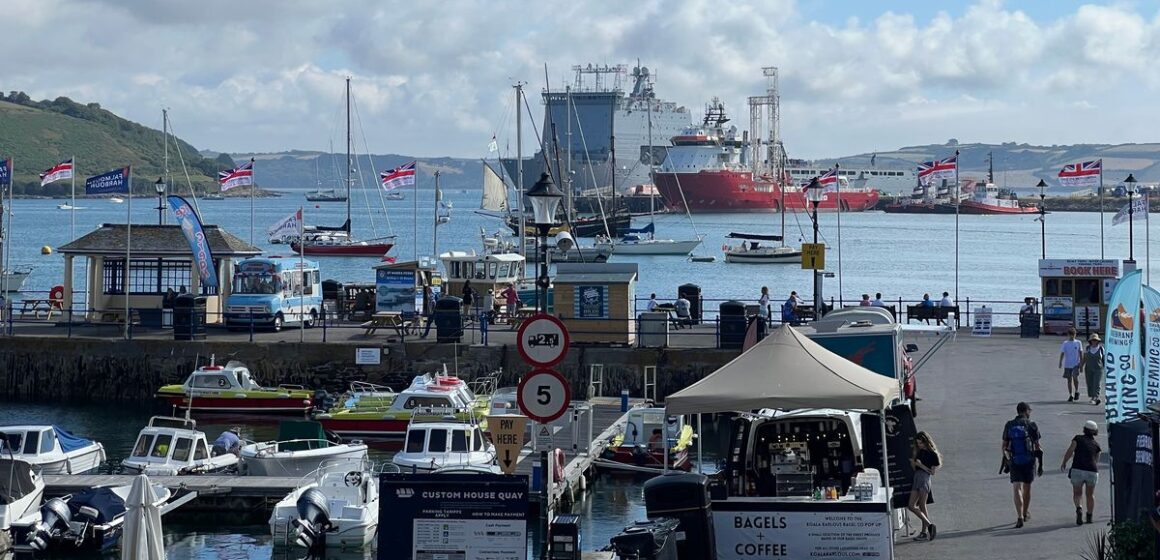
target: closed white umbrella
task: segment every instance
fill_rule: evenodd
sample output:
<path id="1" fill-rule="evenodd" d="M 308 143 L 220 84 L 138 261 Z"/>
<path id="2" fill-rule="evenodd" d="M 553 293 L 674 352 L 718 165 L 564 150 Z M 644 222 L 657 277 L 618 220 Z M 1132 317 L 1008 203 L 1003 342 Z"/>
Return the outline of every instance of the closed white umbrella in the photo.
<path id="1" fill-rule="evenodd" d="M 162 560 L 166 558 L 163 540 L 160 508 L 156 504 L 157 498 L 148 477 L 143 474 L 137 476 L 133 481 L 126 504 L 127 508 L 124 529 L 121 541 L 121 560 Z"/>

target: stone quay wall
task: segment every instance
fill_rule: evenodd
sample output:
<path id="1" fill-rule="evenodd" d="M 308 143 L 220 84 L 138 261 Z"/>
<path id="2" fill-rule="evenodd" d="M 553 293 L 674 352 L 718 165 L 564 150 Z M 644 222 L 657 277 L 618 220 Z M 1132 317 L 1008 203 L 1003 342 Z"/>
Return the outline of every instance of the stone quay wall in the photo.
<path id="1" fill-rule="evenodd" d="M 415 374 L 440 370 L 446 363 L 447 370 L 469 380 L 502 368 L 499 386 L 514 386 L 529 368 L 512 345 L 481 346 L 416 344 L 384 344 L 197 342 L 137 339 L 129 341 L 85 338 L 23 337 L 0 339 L 0 400 L 45 403 L 150 403 L 161 385 L 182 382 L 198 364 L 207 365 L 211 354 L 221 366 L 233 358 L 246 364 L 263 385 L 294 384 L 336 392 L 345 390 L 353 380 L 389 385 L 401 391 Z M 643 367 L 657 365 L 657 396 L 661 399 L 703 378 L 737 356 L 738 350 L 707 349 L 572 347 L 564 361 L 556 367 L 571 383 L 574 399 L 579 400 L 587 395 L 590 365 L 603 364 L 603 396 L 618 396 L 624 388 L 634 397 L 643 397 Z M 355 365 L 356 348 L 379 348 L 382 355 L 379 365 Z"/>

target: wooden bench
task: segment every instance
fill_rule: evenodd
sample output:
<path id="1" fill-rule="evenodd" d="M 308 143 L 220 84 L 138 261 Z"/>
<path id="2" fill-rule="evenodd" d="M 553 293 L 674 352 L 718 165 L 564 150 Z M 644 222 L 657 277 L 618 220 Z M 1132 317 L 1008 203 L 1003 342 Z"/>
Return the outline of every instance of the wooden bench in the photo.
<path id="1" fill-rule="evenodd" d="M 52 314 L 58 312 L 63 313 L 63 300 L 49 299 L 26 299 L 21 302 L 21 307 L 19 313 L 20 318 L 26 318 L 26 316 L 31 315 L 35 318 L 41 318 L 42 313 L 47 321 L 52 318 Z"/>
<path id="2" fill-rule="evenodd" d="M 911 320 L 928 321 L 931 319 L 942 322 L 948 321 L 949 315 L 954 314 L 957 325 L 960 317 L 958 304 L 951 307 L 939 306 L 929 307 L 920 305 L 907 305 L 906 314 L 908 324 Z"/>
<path id="3" fill-rule="evenodd" d="M 125 310 L 106 310 L 100 312 L 98 319 L 95 323 L 101 325 L 124 325 Z M 132 308 L 131 313 L 131 319 L 133 325 L 140 325 L 140 319 L 138 310 Z"/>
<path id="4" fill-rule="evenodd" d="M 413 321 L 404 317 L 401 312 L 381 312 L 372 314 L 371 319 L 361 324 L 365 331 L 364 336 L 372 336 L 379 328 L 392 328 L 400 336 L 404 336 L 413 323 Z"/>

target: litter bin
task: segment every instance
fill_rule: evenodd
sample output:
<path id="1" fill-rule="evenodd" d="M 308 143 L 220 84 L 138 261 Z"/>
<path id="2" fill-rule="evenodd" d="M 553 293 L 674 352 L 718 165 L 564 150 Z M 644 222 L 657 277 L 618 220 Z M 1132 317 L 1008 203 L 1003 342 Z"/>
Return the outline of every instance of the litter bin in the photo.
<path id="1" fill-rule="evenodd" d="M 735 300 L 731 300 L 719 304 L 719 347 L 725 349 L 740 349 L 743 345 L 747 327 L 746 308 L 744 303 Z"/>
<path id="2" fill-rule="evenodd" d="M 667 347 L 669 344 L 669 315 L 665 312 L 644 312 L 639 315 L 639 324 L 638 335 L 639 343 L 641 347 Z"/>
<path id="3" fill-rule="evenodd" d="M 645 483 L 643 489 L 647 518 L 654 519 L 666 517 L 673 518 L 678 522 L 677 530 L 685 534 L 684 539 L 677 542 L 678 557 L 682 560 L 705 559 L 713 558 L 716 554 L 716 546 L 710 494 L 710 479 L 706 475 L 671 471 L 663 476 L 655 477 Z"/>
<path id="4" fill-rule="evenodd" d="M 443 296 L 436 303 L 434 317 L 437 338 L 437 342 L 459 342 L 462 338 L 464 331 L 464 323 L 461 311 L 463 303 L 461 298 L 453 296 Z"/>
<path id="5" fill-rule="evenodd" d="M 703 314 L 703 305 L 702 294 L 700 286 L 695 284 L 685 284 L 678 287 L 678 298 L 684 298 L 690 302 L 690 311 L 691 323 L 695 325 L 701 322 Z"/>
<path id="6" fill-rule="evenodd" d="M 174 340 L 206 340 L 206 297 L 186 293 L 178 295 L 174 300 L 173 321 Z"/>
<path id="7" fill-rule="evenodd" d="M 1041 315 L 1037 313 L 1025 313 L 1020 316 L 1020 336 L 1023 338 L 1040 338 L 1040 333 Z"/>

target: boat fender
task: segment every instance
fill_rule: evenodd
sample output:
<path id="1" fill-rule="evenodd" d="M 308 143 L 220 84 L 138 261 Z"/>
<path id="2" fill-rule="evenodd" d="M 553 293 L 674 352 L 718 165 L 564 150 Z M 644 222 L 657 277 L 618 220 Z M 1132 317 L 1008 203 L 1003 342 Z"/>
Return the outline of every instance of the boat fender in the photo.
<path id="1" fill-rule="evenodd" d="M 556 448 L 553 453 L 553 476 L 556 481 L 562 481 L 564 476 L 564 467 L 566 458 L 563 450 L 559 448 Z"/>

